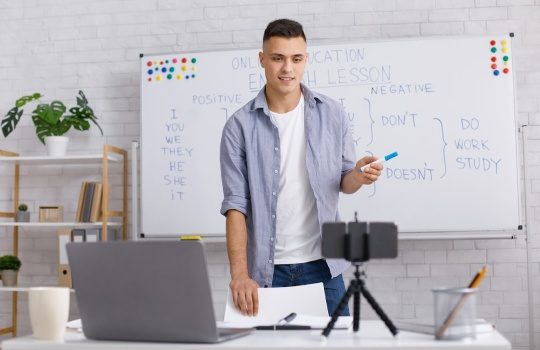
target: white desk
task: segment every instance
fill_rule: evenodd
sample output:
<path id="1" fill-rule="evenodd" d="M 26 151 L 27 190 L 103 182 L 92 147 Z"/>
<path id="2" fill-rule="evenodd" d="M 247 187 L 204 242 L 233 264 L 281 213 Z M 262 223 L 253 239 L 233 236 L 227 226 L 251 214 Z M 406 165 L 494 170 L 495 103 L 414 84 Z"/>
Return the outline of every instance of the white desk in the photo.
<path id="1" fill-rule="evenodd" d="M 395 340 L 380 321 L 362 321 L 360 332 L 356 334 L 351 331 L 339 330 L 332 331 L 327 341 L 321 341 L 321 330 L 303 331 L 255 331 L 247 336 L 218 344 L 184 344 L 119 342 L 107 341 L 93 341 L 85 339 L 81 333 L 67 332 L 64 343 L 38 341 L 30 337 L 24 337 L 7 340 L 1 344 L 2 350 L 50 350 L 54 349 L 93 350 L 110 350 L 131 349 L 166 350 L 170 349 L 183 350 L 205 350 L 228 349 L 249 350 L 256 349 L 275 350 L 298 349 L 309 350 L 314 349 L 345 350 L 370 349 L 383 350 L 410 349 L 459 350 L 463 349 L 486 350 L 511 349 L 511 345 L 501 334 L 496 331 L 479 335 L 475 341 L 436 341 L 430 336 L 406 332 L 401 332 Z"/>

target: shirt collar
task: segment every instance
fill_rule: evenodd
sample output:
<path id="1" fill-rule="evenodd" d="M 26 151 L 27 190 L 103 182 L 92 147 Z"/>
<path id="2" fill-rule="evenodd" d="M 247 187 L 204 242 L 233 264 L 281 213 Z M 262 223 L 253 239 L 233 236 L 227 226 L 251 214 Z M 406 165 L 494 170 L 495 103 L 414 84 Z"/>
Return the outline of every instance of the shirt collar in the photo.
<path id="1" fill-rule="evenodd" d="M 301 87 L 304 98 L 306 105 L 311 108 L 315 107 L 316 103 L 323 103 L 323 100 L 318 93 L 315 92 L 306 87 L 302 82 Z M 265 94 L 265 90 L 266 84 L 259 92 L 255 98 L 252 105 L 251 110 L 252 111 L 259 109 L 262 109 L 266 115 L 270 115 L 270 112 L 267 103 Z"/>

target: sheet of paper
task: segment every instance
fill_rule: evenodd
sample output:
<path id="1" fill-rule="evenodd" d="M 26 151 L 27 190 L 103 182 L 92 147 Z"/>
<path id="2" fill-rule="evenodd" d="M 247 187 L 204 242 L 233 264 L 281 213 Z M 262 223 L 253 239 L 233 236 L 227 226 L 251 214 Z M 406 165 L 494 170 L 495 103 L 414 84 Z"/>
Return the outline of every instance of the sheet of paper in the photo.
<path id="1" fill-rule="evenodd" d="M 67 322 L 66 327 L 67 328 L 71 329 L 82 330 L 82 324 L 81 319 L 77 319 Z"/>
<path id="2" fill-rule="evenodd" d="M 243 316 L 235 307 L 229 290 L 224 318 L 224 322 L 251 320 L 255 322 L 263 322 L 260 324 L 274 324 L 279 320 L 293 312 L 299 314 L 317 316 L 328 316 L 323 284 L 319 283 L 292 287 L 262 288 L 258 288 L 259 308 L 258 316 Z"/>
<path id="3" fill-rule="evenodd" d="M 235 308 L 230 291 L 228 295 L 224 318 L 224 322 L 220 322 L 219 325 L 225 327 L 252 327 L 260 325 L 273 325 L 286 316 L 293 312 L 298 316 L 289 324 L 296 325 L 309 325 L 315 328 L 324 328 L 330 319 L 327 310 L 323 284 L 321 283 L 292 287 L 258 288 L 259 306 L 259 311 L 257 316 L 244 316 Z M 336 324 L 336 328 L 347 328 L 352 322 L 352 317 L 341 317 Z"/>

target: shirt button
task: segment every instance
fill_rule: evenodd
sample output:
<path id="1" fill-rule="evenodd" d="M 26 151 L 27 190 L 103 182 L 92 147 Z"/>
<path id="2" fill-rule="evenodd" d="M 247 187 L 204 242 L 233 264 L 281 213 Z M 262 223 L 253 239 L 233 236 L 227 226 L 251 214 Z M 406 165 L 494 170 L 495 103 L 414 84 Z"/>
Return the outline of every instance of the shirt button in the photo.
<path id="1" fill-rule="evenodd" d="M 273 220 L 276 216 L 275 214 L 272 214 L 272 215 Z"/>
<path id="2" fill-rule="evenodd" d="M 271 195 L 276 196 L 276 192 L 275 191 L 271 193 L 273 194 Z"/>
<path id="3" fill-rule="evenodd" d="M 268 261 L 271 265 L 272 261 L 270 258 Z"/>
<path id="4" fill-rule="evenodd" d="M 277 151 L 280 149 L 277 147 L 275 147 L 274 150 Z"/>
<path id="5" fill-rule="evenodd" d="M 276 170 L 275 168 L 274 173 L 277 174 L 278 172 L 277 168 Z"/>
<path id="6" fill-rule="evenodd" d="M 272 238 L 271 236 L 270 241 L 273 242 L 274 240 L 273 236 Z"/>

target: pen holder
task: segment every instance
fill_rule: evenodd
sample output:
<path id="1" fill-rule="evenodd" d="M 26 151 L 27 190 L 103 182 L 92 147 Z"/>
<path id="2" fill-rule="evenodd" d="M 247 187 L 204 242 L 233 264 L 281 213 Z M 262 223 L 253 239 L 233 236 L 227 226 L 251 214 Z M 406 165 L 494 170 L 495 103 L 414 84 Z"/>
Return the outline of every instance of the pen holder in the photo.
<path id="1" fill-rule="evenodd" d="M 468 338 L 475 338 L 476 332 L 475 328 L 476 312 L 476 288 L 436 288 L 432 290 L 434 294 L 434 312 L 435 338 L 439 340 L 456 340 Z"/>

